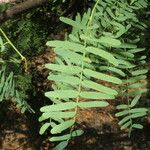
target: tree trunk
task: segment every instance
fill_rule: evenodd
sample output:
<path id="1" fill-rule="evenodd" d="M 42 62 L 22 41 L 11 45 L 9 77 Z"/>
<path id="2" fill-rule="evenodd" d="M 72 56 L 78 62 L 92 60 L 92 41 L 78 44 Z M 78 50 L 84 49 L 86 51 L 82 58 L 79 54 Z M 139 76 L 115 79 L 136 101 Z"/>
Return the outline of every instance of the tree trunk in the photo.
<path id="1" fill-rule="evenodd" d="M 44 4 L 45 3 L 49 1 L 47 0 L 27 0 L 27 1 L 20 3 L 12 7 L 11 7 L 4 12 L 0 14 L 0 23 L 2 23 L 7 20 L 14 17 L 16 15 L 26 11 L 35 7 L 37 7 Z M 5 0 L 0 0 L 0 1 L 4 1 Z M 12 0 L 8 0 L 10 1 Z"/>

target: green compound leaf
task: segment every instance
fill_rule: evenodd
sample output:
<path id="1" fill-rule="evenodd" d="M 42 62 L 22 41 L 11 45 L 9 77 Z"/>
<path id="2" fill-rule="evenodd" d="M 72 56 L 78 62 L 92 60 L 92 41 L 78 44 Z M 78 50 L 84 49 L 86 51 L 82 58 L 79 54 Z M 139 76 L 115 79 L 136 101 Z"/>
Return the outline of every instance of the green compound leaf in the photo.
<path id="1" fill-rule="evenodd" d="M 135 106 L 138 102 L 141 97 L 141 95 L 136 95 L 138 96 L 135 96 L 130 105 L 131 108 Z"/>
<path id="2" fill-rule="evenodd" d="M 39 134 L 40 132 L 40 135 L 44 134 L 45 131 L 50 127 L 51 123 L 45 123 L 40 129 Z"/>
<path id="3" fill-rule="evenodd" d="M 72 90 L 57 90 L 53 91 L 47 92 L 45 94 L 46 97 L 51 98 L 74 98 L 78 97 L 79 93 L 78 91 Z"/>
<path id="4" fill-rule="evenodd" d="M 132 49 L 127 52 L 129 52 L 134 54 L 135 53 L 142 52 L 140 51 L 145 51 L 145 48 L 135 48 L 137 49 Z"/>
<path id="5" fill-rule="evenodd" d="M 103 44 L 110 47 L 115 47 L 120 45 L 121 43 L 118 39 L 114 39 L 114 38 L 107 36 L 109 37 L 105 36 L 106 37 L 103 36 L 98 39 L 96 39 L 93 37 L 88 37 L 83 34 L 79 36 L 81 37 L 79 38 L 86 40 L 92 41 L 93 42 L 97 42 L 101 44 Z"/>
<path id="6" fill-rule="evenodd" d="M 116 47 L 117 46 L 121 45 L 121 42 L 117 39 L 116 39 L 109 37 L 100 37 L 100 39 L 98 39 L 99 42 L 103 44 L 108 44 L 108 46 Z"/>
<path id="7" fill-rule="evenodd" d="M 80 95 L 82 98 L 93 99 L 113 99 L 116 98 L 112 95 L 109 95 L 98 92 L 81 92 Z"/>
<path id="8" fill-rule="evenodd" d="M 129 121 L 128 122 L 121 126 L 121 130 L 128 128 L 131 124 L 133 122 Z"/>
<path id="9" fill-rule="evenodd" d="M 134 58 L 135 57 L 134 54 L 127 52 L 119 52 L 120 55 L 127 58 Z"/>
<path id="10" fill-rule="evenodd" d="M 146 75 L 141 75 L 139 76 L 134 77 L 127 79 L 129 80 L 124 81 L 124 83 L 131 83 L 138 82 L 138 81 L 146 79 Z"/>
<path id="11" fill-rule="evenodd" d="M 144 89 L 141 88 L 136 90 L 135 90 L 128 93 L 129 96 L 134 97 L 137 95 L 139 95 L 143 93 L 147 92 L 147 88 L 142 88 Z"/>
<path id="12" fill-rule="evenodd" d="M 84 132 L 83 130 L 76 130 L 72 132 L 71 135 L 73 137 L 77 136 L 81 136 Z"/>
<path id="13" fill-rule="evenodd" d="M 93 101 L 89 102 L 79 102 L 78 105 L 80 108 L 86 108 L 99 107 L 105 107 L 109 105 L 109 103 L 105 101 Z"/>
<path id="14" fill-rule="evenodd" d="M 101 69 L 99 70 L 106 70 L 104 71 L 110 70 L 110 71 L 122 76 L 125 77 L 126 75 L 122 70 L 117 68 L 105 66 L 103 66 L 99 68 Z"/>
<path id="15" fill-rule="evenodd" d="M 74 64 L 81 65 L 83 60 L 83 56 L 80 54 L 73 51 L 68 50 L 60 48 L 55 48 L 54 50 L 56 54 L 63 58 L 67 63 L 68 58 L 70 61 L 71 62 Z M 85 57 L 84 60 L 85 62 L 89 63 L 92 61 L 87 57 Z"/>
<path id="16" fill-rule="evenodd" d="M 117 91 L 116 91 L 112 89 L 97 83 L 92 81 L 87 80 L 83 80 L 82 82 L 82 86 L 84 87 L 93 89 L 101 92 L 106 94 L 113 95 L 117 95 L 118 94 Z"/>
<path id="17" fill-rule="evenodd" d="M 76 113 L 74 112 L 67 112 L 58 111 L 54 112 L 47 112 L 42 114 L 43 117 L 46 118 L 70 118 L 74 117 Z"/>
<path id="18" fill-rule="evenodd" d="M 56 81 L 59 82 L 57 81 L 65 83 L 72 85 L 78 85 L 80 81 L 81 80 L 77 77 L 67 75 L 61 74 L 59 75 L 52 75 L 48 76 L 49 81 L 50 80 Z"/>
<path id="19" fill-rule="evenodd" d="M 53 137 L 48 140 L 52 141 L 62 141 L 67 140 L 73 137 L 80 136 L 84 133 L 83 130 L 76 130 L 72 132 L 72 133 L 61 136 Z"/>
<path id="20" fill-rule="evenodd" d="M 123 111 L 116 113 L 115 116 L 118 117 L 129 114 L 129 110 L 123 110 Z"/>
<path id="21" fill-rule="evenodd" d="M 64 141 L 60 143 L 55 147 L 55 150 L 63 150 L 67 147 L 68 143 L 68 141 Z"/>
<path id="22" fill-rule="evenodd" d="M 135 83 L 128 86 L 130 88 L 142 88 L 142 87 L 147 85 L 147 82 L 137 82 L 139 83 Z"/>
<path id="23" fill-rule="evenodd" d="M 60 48 L 67 49 L 77 52 L 81 52 L 82 53 L 85 49 L 85 47 L 83 45 L 71 42 L 67 41 L 61 41 L 55 40 L 53 41 L 48 41 L 46 45 L 52 47 Z"/>
<path id="24" fill-rule="evenodd" d="M 48 79 L 56 82 L 52 85 L 54 90 L 45 94 L 53 101 L 54 105 L 42 107 L 43 114 L 40 120 L 46 119 L 54 121 L 56 124 L 52 126 L 52 134 L 60 133 L 73 126 L 76 115 L 74 111 L 79 108 L 80 109 L 99 107 L 104 107 L 108 106 L 108 102 L 103 100 L 114 99 L 116 95 L 121 96 L 125 100 L 125 104 L 118 105 L 117 108 L 120 112 L 116 113 L 116 116 L 122 118 L 119 124 L 121 126 L 121 130 L 128 128 L 132 131 L 132 128 L 142 128 L 143 126 L 139 124 L 136 124 L 136 118 L 145 116 L 148 111 L 144 108 L 137 108 L 135 107 L 143 93 L 146 92 L 146 83 L 141 80 L 145 80 L 147 71 L 145 68 L 146 60 L 145 62 L 146 56 L 141 55 L 145 49 L 141 48 L 137 48 L 137 44 L 140 40 L 140 35 L 146 26 L 146 25 L 138 20 L 136 13 L 139 9 L 145 7 L 147 4 L 146 0 L 141 0 L 137 1 L 131 0 L 131 2 L 125 1 L 121 1 L 109 0 L 98 1 L 95 4 L 94 9 L 90 10 L 82 16 L 79 14 L 75 17 L 75 21 L 64 17 L 59 18 L 64 22 L 74 27 L 70 35 L 66 36 L 66 41 L 51 41 L 46 43 L 51 47 L 54 47 L 54 51 L 57 56 L 56 57 L 55 65 L 53 64 L 46 65 L 52 72 Z M 57 135 L 49 140 L 54 141 L 63 141 L 55 148 L 59 150 L 65 149 L 69 141 L 74 135 L 71 129 L 71 133 L 63 135 Z M 131 33 L 139 29 L 140 29 L 140 33 L 136 35 Z M 104 85 L 96 83 L 94 79 L 98 79 L 98 82 L 104 83 Z M 117 87 L 113 84 L 120 84 Z M 80 102 L 80 98 L 85 100 Z M 130 104 L 125 105 L 129 101 Z M 127 96 L 128 100 L 126 100 Z"/>
<path id="25" fill-rule="evenodd" d="M 47 106 L 42 107 L 40 110 L 42 112 L 49 112 L 54 111 L 67 110 L 75 108 L 77 105 L 77 103 L 73 102 L 64 102 L 66 103 L 61 103 L 53 105 Z"/>
<path id="26" fill-rule="evenodd" d="M 132 75 L 135 76 L 145 74 L 149 71 L 146 69 L 140 69 L 142 70 L 137 70 L 132 72 Z"/>
<path id="27" fill-rule="evenodd" d="M 49 139 L 51 142 L 58 141 L 63 141 L 67 140 L 71 138 L 71 134 L 65 134 L 67 135 L 53 137 Z"/>
<path id="28" fill-rule="evenodd" d="M 125 117 L 121 120 L 120 120 L 118 124 L 121 125 L 123 124 L 131 118 L 131 116 L 127 116 Z"/>
<path id="29" fill-rule="evenodd" d="M 97 55 L 105 59 L 109 62 L 116 66 L 118 66 L 118 62 L 117 59 L 115 59 L 113 55 L 101 49 L 93 47 L 88 47 L 86 48 L 87 52 Z"/>
<path id="30" fill-rule="evenodd" d="M 51 133 L 54 134 L 60 133 L 65 130 L 71 127 L 75 122 L 74 120 L 70 120 L 63 122 L 58 125 L 54 126 L 51 130 Z"/>
<path id="31" fill-rule="evenodd" d="M 46 64 L 45 67 L 51 70 L 60 72 L 70 74 L 78 74 L 82 71 L 81 67 L 75 66 L 60 65 L 56 64 Z"/>
<path id="32" fill-rule="evenodd" d="M 128 48 L 133 49 L 137 48 L 137 46 L 133 44 L 126 43 L 122 43 L 122 44 L 117 47 L 120 48 Z"/>
<path id="33" fill-rule="evenodd" d="M 115 108 L 120 109 L 127 109 L 129 106 L 125 104 L 120 104 L 122 105 L 119 105 Z"/>
<path id="34" fill-rule="evenodd" d="M 130 113 L 140 113 L 147 112 L 149 110 L 145 108 L 134 108 L 130 110 Z"/>
<path id="35" fill-rule="evenodd" d="M 86 26 L 83 25 L 77 22 L 65 17 L 60 17 L 60 19 L 61 21 L 74 27 L 80 29 L 86 29 Z"/>
<path id="36" fill-rule="evenodd" d="M 140 129 L 143 129 L 143 125 L 139 124 L 134 124 L 133 123 L 132 128 Z"/>
<path id="37" fill-rule="evenodd" d="M 123 81 L 118 78 L 108 75 L 94 71 L 88 69 L 84 69 L 84 71 L 83 71 L 85 75 L 87 75 L 91 77 L 105 81 L 106 81 L 117 84 L 121 84 L 122 82 Z"/>
<path id="38" fill-rule="evenodd" d="M 145 116 L 147 113 L 145 112 L 142 112 L 138 113 L 133 113 L 131 116 L 131 118 L 137 118 Z"/>

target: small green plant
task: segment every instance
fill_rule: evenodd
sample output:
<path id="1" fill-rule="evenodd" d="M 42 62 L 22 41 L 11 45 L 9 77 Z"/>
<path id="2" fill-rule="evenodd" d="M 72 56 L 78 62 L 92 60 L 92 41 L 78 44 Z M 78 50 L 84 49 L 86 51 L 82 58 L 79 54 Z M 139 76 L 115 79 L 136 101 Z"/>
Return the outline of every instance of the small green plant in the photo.
<path id="1" fill-rule="evenodd" d="M 102 61 L 115 67 L 118 65 L 118 62 L 110 52 L 105 51 L 102 45 L 113 47 L 118 46 L 122 43 L 120 41 L 111 37 L 105 36 L 101 36 L 101 39 L 96 39 L 93 35 L 98 26 L 96 26 L 95 22 L 95 16 L 97 12 L 97 8 L 99 4 L 99 0 L 98 0 L 95 5 L 93 9 L 84 14 L 82 21 L 80 15 L 77 16 L 76 21 L 73 21 L 67 18 L 61 18 L 62 21 L 73 26 L 74 28 L 72 34 L 69 35 L 69 39 L 66 41 L 50 41 L 46 44 L 51 47 L 55 47 L 54 51 L 58 56 L 56 59 L 56 64 L 47 64 L 46 67 L 53 71 L 47 79 L 55 81 L 55 84 L 53 85 L 54 91 L 47 92 L 45 95 L 51 99 L 54 104 L 49 106 L 45 106 L 40 109 L 43 113 L 39 120 L 41 121 L 49 119 L 51 120 L 47 122 L 41 127 L 40 134 L 43 134 L 47 128 L 52 127 L 51 132 L 53 134 L 57 134 L 61 133 L 65 130 L 70 128 L 70 133 L 60 136 L 55 136 L 49 139 L 52 141 L 63 141 L 57 145 L 56 149 L 62 149 L 66 147 L 69 140 L 73 137 L 81 135 L 84 132 L 81 130 L 75 130 L 76 117 L 78 112 L 79 108 L 83 109 L 95 107 L 105 107 L 110 104 L 105 99 L 114 99 L 117 94 L 118 94 L 116 90 L 110 88 L 103 85 L 97 83 L 96 80 L 97 79 L 116 84 L 123 83 L 120 79 L 104 73 L 100 73 L 95 66 L 95 61 Z M 84 98 L 84 101 L 80 100 Z"/>
<path id="2" fill-rule="evenodd" d="M 13 44 L 9 39 L 1 28 L 0 27 L 0 32 L 5 39 L 6 41 L 4 44 L 1 36 L 0 39 L 0 45 L 1 49 L 0 54 L 1 52 L 1 58 L 0 58 L 3 63 L 5 61 L 2 60 L 2 56 L 4 52 L 5 49 L 6 51 L 6 45 L 10 45 L 16 53 L 20 56 L 22 62 L 23 61 L 24 61 L 26 70 L 27 70 L 27 60 L 26 59 L 20 52 Z"/>
<path id="3" fill-rule="evenodd" d="M 69 140 L 73 137 L 81 135 L 83 131 L 75 128 L 78 109 L 83 109 L 97 107 L 105 107 L 109 105 L 109 99 L 115 99 L 118 95 L 123 100 L 123 104 L 118 105 L 117 109 L 121 111 L 115 114 L 118 117 L 126 116 L 118 123 L 121 125 L 121 129 L 129 128 L 129 136 L 133 127 L 140 129 L 144 126 L 134 121 L 134 119 L 145 116 L 147 111 L 147 108 L 137 108 L 135 107 L 142 94 L 148 90 L 145 88 L 146 82 L 141 81 L 147 78 L 146 77 L 147 69 L 144 68 L 145 62 L 145 56 L 141 56 L 138 54 L 146 49 L 136 47 L 140 40 L 140 35 L 142 35 L 146 25 L 138 20 L 136 13 L 136 11 L 147 6 L 147 0 L 128 0 L 96 0 L 93 9 L 86 12 L 82 17 L 79 13 L 76 17 L 75 21 L 68 18 L 61 17 L 60 20 L 67 24 L 71 25 L 73 28 L 66 41 L 48 41 L 46 46 L 53 47 L 56 54 L 56 60 L 54 64 L 46 64 L 46 68 L 50 69 L 52 72 L 49 74 L 48 79 L 54 81 L 53 87 L 54 91 L 46 92 L 45 96 L 49 98 L 54 103 L 51 105 L 45 106 L 41 108 L 42 115 L 39 119 L 39 121 L 44 123 L 40 130 L 40 134 L 42 134 L 51 127 L 50 131 L 54 136 L 50 137 L 50 141 L 57 141 L 61 142 L 55 148 L 59 150 L 64 149 L 68 144 Z M 112 88 L 102 84 L 98 84 L 96 80 L 104 81 L 110 84 Z"/>
<path id="4" fill-rule="evenodd" d="M 0 101 L 7 100 L 11 100 L 17 104 L 17 107 L 21 108 L 21 112 L 23 113 L 27 110 L 34 112 L 30 106 L 29 107 L 28 103 L 21 98 L 19 92 L 16 88 L 15 82 L 14 79 L 14 75 L 13 71 L 8 71 L 10 70 L 9 68 L 10 62 L 16 63 L 21 63 L 19 62 L 24 61 L 25 69 L 26 72 L 27 70 L 27 61 L 26 59 L 18 50 L 12 43 L 8 38 L 2 29 L 0 27 L 0 32 L 6 41 L 7 42 L 3 42 L 3 40 L 1 36 L 0 39 L 0 55 L 1 53 L 0 61 L 0 65 L 2 68 L 0 70 Z M 10 45 L 13 49 L 21 58 L 21 60 L 11 57 L 11 59 L 10 60 L 6 59 L 5 58 L 6 53 L 7 45 Z"/>

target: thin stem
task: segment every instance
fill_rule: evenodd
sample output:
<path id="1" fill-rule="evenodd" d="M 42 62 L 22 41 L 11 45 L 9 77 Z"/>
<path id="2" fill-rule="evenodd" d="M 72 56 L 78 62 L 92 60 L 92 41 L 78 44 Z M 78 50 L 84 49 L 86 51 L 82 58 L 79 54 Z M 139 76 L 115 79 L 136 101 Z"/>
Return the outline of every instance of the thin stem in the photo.
<path id="1" fill-rule="evenodd" d="M 130 99 L 128 93 L 129 93 L 128 86 L 129 85 L 127 81 L 127 100 L 128 106 L 128 110 L 129 114 L 128 112 L 129 116 L 131 116 L 130 109 Z M 128 136 L 130 137 L 132 128 L 132 119 L 131 118 L 129 119 L 131 122 L 131 126 L 129 130 Z M 128 82 L 128 78 L 127 76 L 127 80 Z"/>
<path id="2" fill-rule="evenodd" d="M 83 77 L 84 63 L 84 59 L 86 55 L 87 40 L 86 38 L 84 41 L 84 49 L 82 62 L 81 66 L 81 70 L 82 70 L 80 74 L 80 82 L 78 88 L 79 95 L 77 99 L 76 98 L 76 103 L 79 103 L 81 90 Z M 94 6 L 92 10 L 91 15 L 87 24 L 86 33 L 85 31 L 85 36 L 88 36 L 89 32 L 91 29 L 90 27 L 92 23 L 94 15 L 94 13 L 96 9 L 97 5 L 98 5 L 100 0 L 97 0 L 97 1 Z M 74 118 L 74 121 L 76 121 L 76 118 L 78 110 L 78 105 L 75 109 L 75 112 L 76 114 Z M 74 128 L 74 126 L 72 127 L 70 132 L 72 133 L 72 132 Z"/>
<path id="3" fill-rule="evenodd" d="M 20 52 L 13 44 L 9 39 L 2 29 L 0 27 L 0 31 L 4 37 L 7 41 L 5 44 L 9 44 L 14 50 L 21 58 L 22 62 L 23 60 L 25 64 L 24 63 L 25 67 L 25 71 L 27 71 L 27 60 Z"/>
<path id="4" fill-rule="evenodd" d="M 84 50 L 82 62 L 81 66 L 82 70 L 80 76 L 80 81 L 78 89 L 79 93 L 81 92 L 82 81 L 83 77 L 84 63 L 84 59 L 86 55 L 87 40 L 86 38 L 84 41 Z M 93 20 L 94 13 L 97 6 L 100 0 L 97 0 L 97 1 L 93 8 L 91 15 L 87 24 L 86 33 L 85 31 L 85 36 L 88 36 L 89 31 L 91 30 L 90 27 Z M 80 98 L 81 97 L 78 97 L 76 102 L 78 103 Z M 77 106 L 76 109 L 78 108 Z"/>
<path id="5" fill-rule="evenodd" d="M 129 116 L 131 116 L 130 107 L 130 103 L 129 92 L 128 85 L 129 87 L 128 79 L 128 75 L 126 79 L 127 79 L 126 89 L 127 97 L 126 95 L 128 106 L 128 112 Z M 130 117 L 129 121 L 130 119 L 131 125 L 129 129 L 128 137 L 130 137 L 132 129 L 132 119 Z M 128 68 L 127 71 L 129 72 Z M 126 52 L 127 52 L 127 51 L 126 50 Z"/>

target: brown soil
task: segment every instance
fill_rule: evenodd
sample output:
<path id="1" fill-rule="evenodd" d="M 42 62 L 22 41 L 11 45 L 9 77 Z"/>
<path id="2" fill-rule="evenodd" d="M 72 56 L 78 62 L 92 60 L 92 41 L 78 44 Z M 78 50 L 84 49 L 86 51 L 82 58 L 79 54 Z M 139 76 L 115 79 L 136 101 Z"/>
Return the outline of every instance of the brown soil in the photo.
<path id="1" fill-rule="evenodd" d="M 102 110 L 100 111 L 96 109 L 88 110 L 84 111 L 80 111 L 78 118 L 78 123 L 80 123 L 77 128 L 81 128 L 85 131 L 84 136 L 78 137 L 71 141 L 68 147 L 68 150 L 150 150 L 150 127 L 147 121 L 143 130 L 137 130 L 132 133 L 132 137 L 128 139 L 127 132 L 123 131 L 120 131 L 116 121 L 114 117 L 110 115 L 108 111 Z M 4 112 L 4 116 L 0 121 L 0 149 L 3 150 L 53 150 L 54 145 L 48 141 L 47 137 L 40 136 L 38 133 L 39 128 L 38 123 L 34 114 L 26 115 L 21 114 L 19 109 L 16 109 L 13 103 L 8 103 L 4 105 L 7 107 L 7 111 Z"/>

